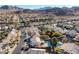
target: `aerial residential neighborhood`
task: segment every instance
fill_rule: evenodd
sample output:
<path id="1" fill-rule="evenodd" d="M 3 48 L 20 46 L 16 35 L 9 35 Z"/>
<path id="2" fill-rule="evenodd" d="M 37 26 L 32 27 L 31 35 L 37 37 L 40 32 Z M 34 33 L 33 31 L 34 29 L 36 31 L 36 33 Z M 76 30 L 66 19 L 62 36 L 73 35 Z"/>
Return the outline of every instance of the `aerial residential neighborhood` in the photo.
<path id="1" fill-rule="evenodd" d="M 5 5 L 0 7 L 0 54 L 79 54 L 79 7 L 74 7 L 74 6 L 70 8 L 66 7 L 61 7 L 63 8 L 57 7 L 47 7 L 36 9 L 25 9 L 17 6 L 13 6 Z"/>

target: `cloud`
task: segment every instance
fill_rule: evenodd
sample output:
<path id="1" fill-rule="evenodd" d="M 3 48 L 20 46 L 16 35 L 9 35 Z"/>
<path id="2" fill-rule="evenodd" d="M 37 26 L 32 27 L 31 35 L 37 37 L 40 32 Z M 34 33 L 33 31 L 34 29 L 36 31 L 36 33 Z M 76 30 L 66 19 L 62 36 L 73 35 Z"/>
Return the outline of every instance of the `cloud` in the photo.
<path id="1" fill-rule="evenodd" d="M 0 0 L 0 5 L 79 5 L 79 0 Z"/>

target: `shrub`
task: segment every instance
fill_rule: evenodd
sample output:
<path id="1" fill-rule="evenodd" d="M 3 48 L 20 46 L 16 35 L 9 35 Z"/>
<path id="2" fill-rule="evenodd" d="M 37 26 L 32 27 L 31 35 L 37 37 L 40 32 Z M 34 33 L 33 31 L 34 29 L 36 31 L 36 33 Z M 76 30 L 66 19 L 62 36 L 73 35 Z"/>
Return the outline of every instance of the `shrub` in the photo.
<path id="1" fill-rule="evenodd" d="M 58 47 L 56 47 L 55 50 L 55 52 L 59 54 L 60 52 L 61 54 L 61 49 Z"/>
<path id="2" fill-rule="evenodd" d="M 52 37 L 62 37 L 64 36 L 60 33 L 58 33 L 54 32 L 53 34 L 52 32 Z"/>
<path id="3" fill-rule="evenodd" d="M 75 42 L 76 45 L 79 45 L 79 42 Z"/>

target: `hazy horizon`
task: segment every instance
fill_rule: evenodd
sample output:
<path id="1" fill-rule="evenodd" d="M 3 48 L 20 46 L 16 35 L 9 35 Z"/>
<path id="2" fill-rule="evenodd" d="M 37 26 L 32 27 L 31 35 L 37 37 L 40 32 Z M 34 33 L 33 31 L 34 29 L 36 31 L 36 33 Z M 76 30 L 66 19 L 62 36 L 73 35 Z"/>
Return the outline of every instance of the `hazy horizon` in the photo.
<path id="1" fill-rule="evenodd" d="M 59 8 L 64 7 L 69 7 L 69 8 L 74 6 L 76 5 L 8 5 L 11 6 L 15 6 L 26 9 L 37 9 L 47 7 L 61 7 Z M 5 5 L 0 5 L 0 7 L 3 6 Z M 76 7 L 78 7 L 77 5 Z"/>

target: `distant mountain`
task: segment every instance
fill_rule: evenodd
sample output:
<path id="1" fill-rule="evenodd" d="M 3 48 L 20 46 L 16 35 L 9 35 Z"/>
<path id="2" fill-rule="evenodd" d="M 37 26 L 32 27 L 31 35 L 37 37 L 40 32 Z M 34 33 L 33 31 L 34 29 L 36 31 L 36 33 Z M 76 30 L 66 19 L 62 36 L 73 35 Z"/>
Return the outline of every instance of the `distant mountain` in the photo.
<path id="1" fill-rule="evenodd" d="M 39 11 L 41 11 L 43 13 L 52 13 L 58 16 L 61 15 L 66 15 L 66 11 L 61 8 L 55 7 L 54 8 L 50 7 L 46 7 L 44 8 L 40 8 Z"/>
<path id="2" fill-rule="evenodd" d="M 44 8 L 39 8 L 39 10 L 41 10 L 52 9 L 52 7 L 42 7 Z"/>
<path id="3" fill-rule="evenodd" d="M 3 5 L 5 6 L 1 6 L 0 9 L 9 9 L 7 10 L 12 9 L 17 9 L 15 10 L 19 9 L 17 10 L 22 9 L 24 8 L 20 8 L 15 6 Z"/>
<path id="4" fill-rule="evenodd" d="M 75 14 L 72 14 L 76 11 L 78 11 L 79 12 L 78 6 L 77 8 L 73 8 L 61 7 L 63 8 L 55 7 L 43 7 L 45 8 L 40 8 L 39 11 L 41 11 L 43 13 L 44 12 L 45 13 L 49 13 L 49 12 L 54 14 L 55 15 L 60 16 L 73 15 Z"/>
<path id="5" fill-rule="evenodd" d="M 46 7 L 32 10 L 30 9 L 26 9 L 20 8 L 16 6 L 3 5 L 5 6 L 1 6 L 0 9 L 13 10 L 15 10 L 15 13 L 35 13 L 48 14 L 50 13 L 57 16 L 62 16 L 75 15 L 79 15 L 78 11 L 79 13 L 79 7 L 70 7 L 72 8 L 64 7 L 61 8 L 57 7 Z"/>
<path id="6" fill-rule="evenodd" d="M 73 7 L 71 8 L 75 11 L 79 11 L 79 7 Z"/>

